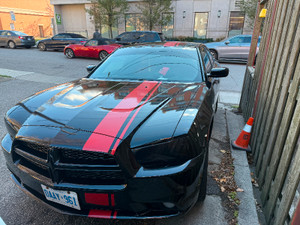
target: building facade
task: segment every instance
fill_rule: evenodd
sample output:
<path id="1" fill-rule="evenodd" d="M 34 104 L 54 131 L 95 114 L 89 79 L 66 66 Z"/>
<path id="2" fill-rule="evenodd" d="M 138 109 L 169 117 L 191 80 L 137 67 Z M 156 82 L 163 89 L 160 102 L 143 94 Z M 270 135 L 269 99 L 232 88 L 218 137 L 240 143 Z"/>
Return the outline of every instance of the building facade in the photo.
<path id="1" fill-rule="evenodd" d="M 239 7 L 240 0 L 173 0 L 172 6 L 172 10 L 168 13 L 172 19 L 168 25 L 161 27 L 155 27 L 155 30 L 162 32 L 168 37 L 176 37 L 183 36 L 187 37 L 220 39 L 239 34 L 249 34 L 251 31 L 245 22 L 245 18 L 244 14 Z M 86 11 L 92 6 L 89 0 L 49 0 L 54 6 L 56 21 L 55 26 L 56 32 L 74 32 L 82 34 L 88 37 L 92 37 L 95 27 L 92 16 Z M 114 29 L 114 37 L 123 32 L 134 30 L 147 30 L 140 21 L 140 11 L 137 5 L 141 1 L 133 0 L 128 0 L 129 4 L 129 8 L 124 17 L 119 20 Z M 104 37 L 108 37 L 108 31 L 106 27 L 102 27 L 101 32 Z"/>
<path id="2" fill-rule="evenodd" d="M 54 14 L 54 10 L 52 5 L 50 4 L 50 0 L 0 0 L 0 30 L 14 30 L 23 32 L 29 35 L 37 37 L 45 37 L 53 35 L 53 27 L 52 22 Z"/>

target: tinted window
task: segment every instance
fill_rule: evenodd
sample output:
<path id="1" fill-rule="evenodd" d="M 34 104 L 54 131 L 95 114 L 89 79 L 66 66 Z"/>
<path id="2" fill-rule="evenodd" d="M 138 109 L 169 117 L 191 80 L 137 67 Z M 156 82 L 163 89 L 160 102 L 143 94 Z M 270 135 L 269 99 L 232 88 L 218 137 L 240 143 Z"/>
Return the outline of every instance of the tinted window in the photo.
<path id="1" fill-rule="evenodd" d="M 92 40 L 88 41 L 85 45 L 86 46 L 98 46 L 98 41 L 96 40 Z"/>
<path id="2" fill-rule="evenodd" d="M 179 48 L 158 46 L 160 47 L 137 47 L 121 48 L 116 51 L 102 63 L 100 67 L 91 75 L 91 78 L 100 79 L 148 80 L 171 81 L 193 82 L 194 81 L 202 82 L 202 78 L 200 71 L 199 60 L 196 48 Z"/>
<path id="3" fill-rule="evenodd" d="M 119 39 L 120 37 L 121 41 L 130 41 L 128 42 L 133 41 L 137 40 L 136 39 L 134 33 L 133 32 L 131 33 L 125 33 L 118 36 Z"/>
<path id="4" fill-rule="evenodd" d="M 144 33 L 142 34 L 137 38 L 139 42 L 155 42 L 160 41 L 160 40 L 159 36 L 155 33 Z"/>
<path id="5" fill-rule="evenodd" d="M 251 37 L 243 37 L 242 40 L 243 38 L 243 43 L 251 43 Z"/>
<path id="6" fill-rule="evenodd" d="M 24 32 L 14 31 L 13 33 L 18 36 L 27 36 L 27 34 L 23 33 Z"/>
<path id="7" fill-rule="evenodd" d="M 210 57 L 211 55 L 206 49 L 202 48 L 200 50 L 202 58 L 206 72 L 210 72 L 212 68 L 212 62 Z"/>
<path id="8" fill-rule="evenodd" d="M 86 38 L 84 36 L 77 34 L 68 34 L 73 38 Z"/>
<path id="9" fill-rule="evenodd" d="M 243 43 L 243 39 L 240 37 L 236 37 L 232 38 L 229 40 L 231 44 L 232 43 Z"/>
<path id="10" fill-rule="evenodd" d="M 4 35 L 5 33 L 5 31 L 0 31 L 0 35 Z"/>

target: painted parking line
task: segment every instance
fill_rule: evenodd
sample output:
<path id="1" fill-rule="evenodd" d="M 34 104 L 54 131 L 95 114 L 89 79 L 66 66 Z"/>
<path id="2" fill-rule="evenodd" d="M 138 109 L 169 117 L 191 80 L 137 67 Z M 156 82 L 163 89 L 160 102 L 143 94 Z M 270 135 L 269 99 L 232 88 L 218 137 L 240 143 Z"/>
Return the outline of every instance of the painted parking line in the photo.
<path id="1" fill-rule="evenodd" d="M 0 68 L 0 74 L 3 75 L 4 75 L 16 78 L 17 77 L 26 75 L 31 74 L 33 74 L 33 72 L 24 71 L 14 70 Z"/>
<path id="2" fill-rule="evenodd" d="M 75 79 L 71 77 L 67 77 L 51 76 L 39 73 L 32 72 L 26 71 L 11 70 L 7 69 L 0 68 L 0 75 L 10 76 L 10 77 L 21 80 L 37 82 L 45 83 L 49 83 L 58 84 L 73 80 Z"/>

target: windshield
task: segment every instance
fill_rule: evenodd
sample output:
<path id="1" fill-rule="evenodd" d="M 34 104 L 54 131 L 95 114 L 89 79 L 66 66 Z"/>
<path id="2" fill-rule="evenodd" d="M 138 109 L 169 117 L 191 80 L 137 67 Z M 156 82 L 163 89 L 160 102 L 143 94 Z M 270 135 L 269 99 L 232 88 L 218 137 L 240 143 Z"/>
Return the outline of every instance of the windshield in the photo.
<path id="1" fill-rule="evenodd" d="M 96 79 L 146 80 L 170 81 L 181 82 L 194 82 L 192 81 L 202 82 L 202 81 L 198 56 L 196 48 L 181 48 L 158 46 L 160 47 L 140 46 L 134 46 L 136 47 L 120 48 L 109 57 L 94 71 L 90 77 Z"/>

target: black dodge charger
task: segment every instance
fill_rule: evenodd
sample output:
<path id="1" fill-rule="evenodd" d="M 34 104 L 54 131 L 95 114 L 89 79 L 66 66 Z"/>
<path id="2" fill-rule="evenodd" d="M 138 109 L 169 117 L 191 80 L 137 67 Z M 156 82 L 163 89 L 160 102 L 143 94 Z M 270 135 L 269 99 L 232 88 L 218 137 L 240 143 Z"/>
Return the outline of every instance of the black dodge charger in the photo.
<path id="1" fill-rule="evenodd" d="M 221 68 L 204 45 L 191 43 L 168 42 L 148 45 L 140 45 L 120 48 L 95 67 L 91 66 L 87 68 L 90 72 L 85 78 L 53 87 L 37 93 L 19 103 L 8 111 L 5 118 L 8 133 L 2 141 L 2 147 L 12 179 L 25 192 L 63 213 L 90 217 L 127 219 L 132 218 L 158 218 L 174 216 L 187 211 L 199 200 L 204 200 L 206 193 L 206 183 L 208 160 L 208 145 L 212 128 L 214 115 L 217 107 L 219 77 L 228 76 L 228 68 Z"/>

